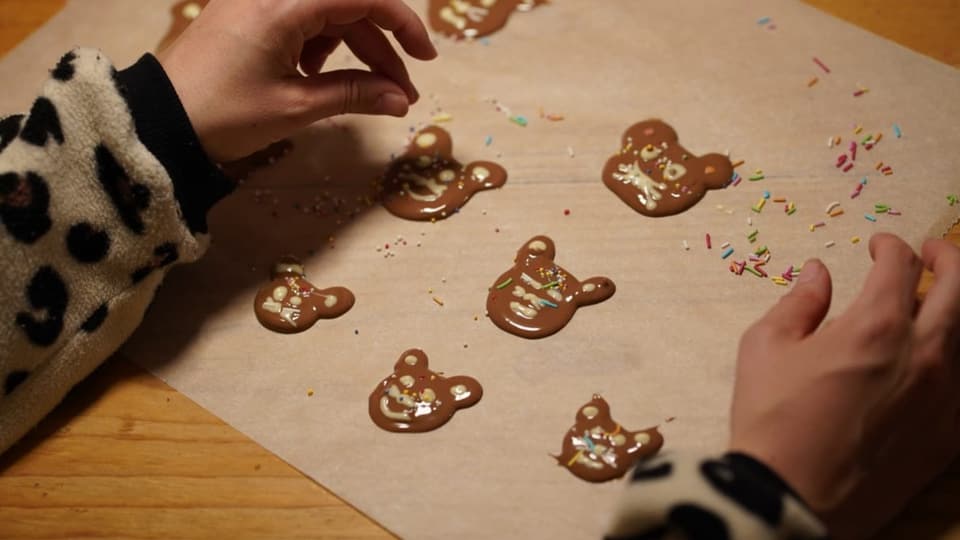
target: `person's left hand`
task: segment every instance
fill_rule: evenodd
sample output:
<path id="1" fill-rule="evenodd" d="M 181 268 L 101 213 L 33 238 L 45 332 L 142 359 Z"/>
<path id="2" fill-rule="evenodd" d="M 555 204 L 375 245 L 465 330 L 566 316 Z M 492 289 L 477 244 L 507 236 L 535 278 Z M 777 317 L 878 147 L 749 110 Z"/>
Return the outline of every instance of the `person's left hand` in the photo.
<path id="1" fill-rule="evenodd" d="M 391 32 L 408 55 L 425 61 L 436 57 L 437 53 L 420 18 L 401 0 L 213 0 L 177 40 L 157 56 L 170 78 L 207 153 L 215 161 L 224 162 L 243 157 L 289 135 L 318 120 L 339 114 L 352 113 L 403 116 L 419 96 L 398 53 L 394 50 L 384 31 Z M 343 42 L 370 70 L 344 70 L 320 72 L 327 58 Z"/>

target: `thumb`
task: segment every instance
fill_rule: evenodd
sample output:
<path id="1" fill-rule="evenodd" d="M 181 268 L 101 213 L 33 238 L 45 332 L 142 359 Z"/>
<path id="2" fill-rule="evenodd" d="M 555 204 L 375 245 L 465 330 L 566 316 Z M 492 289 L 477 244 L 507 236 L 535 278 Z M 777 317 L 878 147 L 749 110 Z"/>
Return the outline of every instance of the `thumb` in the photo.
<path id="1" fill-rule="evenodd" d="M 831 277 L 825 265 L 817 259 L 811 259 L 805 263 L 797 282 L 789 293 L 783 296 L 780 301 L 756 324 L 779 338 L 801 339 L 816 330 L 825 317 L 830 305 L 832 292 Z"/>
<path id="2" fill-rule="evenodd" d="M 324 118 L 349 113 L 396 116 L 400 117 L 405 116 L 409 108 L 409 101 L 405 92 L 398 84 L 379 74 L 361 70 L 338 70 L 295 79 L 292 84 L 297 87 L 296 92 L 300 100 L 299 110 L 295 113 L 308 124 Z"/>

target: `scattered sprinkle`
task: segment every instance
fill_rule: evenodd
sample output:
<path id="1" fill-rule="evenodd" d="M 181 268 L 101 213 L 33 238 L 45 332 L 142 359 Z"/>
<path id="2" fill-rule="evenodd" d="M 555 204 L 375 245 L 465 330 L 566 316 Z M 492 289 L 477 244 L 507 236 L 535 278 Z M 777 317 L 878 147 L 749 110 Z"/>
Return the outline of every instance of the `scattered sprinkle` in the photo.
<path id="1" fill-rule="evenodd" d="M 862 239 L 858 236 L 855 236 L 851 238 L 850 241 L 852 244 L 858 244 L 861 240 Z"/>
<path id="2" fill-rule="evenodd" d="M 709 233 L 705 233 L 705 241 L 707 249 L 712 249 L 712 244 L 711 237 Z"/>
<path id="3" fill-rule="evenodd" d="M 949 206 L 953 206 L 959 203 L 960 203 L 960 198 L 958 198 L 958 195 L 954 194 L 948 194 L 946 197 Z"/>
<path id="4" fill-rule="evenodd" d="M 878 203 L 874 205 L 874 211 L 879 214 L 886 213 L 890 210 L 889 206 L 885 204 Z"/>
<path id="5" fill-rule="evenodd" d="M 510 121 L 522 127 L 526 127 L 528 125 L 528 121 L 526 117 L 519 115 L 514 115 L 509 117 Z"/>
<path id="6" fill-rule="evenodd" d="M 433 123 L 441 123 L 448 122 L 453 120 L 453 116 L 448 113 L 444 112 L 436 113 L 432 118 Z"/>
<path id="7" fill-rule="evenodd" d="M 747 179 L 751 181 L 756 181 L 763 180 L 765 177 L 762 171 L 758 170 L 751 176 Z"/>
<path id="8" fill-rule="evenodd" d="M 563 215 L 568 216 L 572 213 L 571 212 L 570 209 L 564 209 L 563 211 Z"/>
<path id="9" fill-rule="evenodd" d="M 825 211 L 825 213 L 829 214 L 835 209 L 840 206 L 840 202 L 838 201 L 832 201 L 827 207 Z"/>
<path id="10" fill-rule="evenodd" d="M 550 301 L 544 299 L 540 299 L 540 304 L 548 306 L 552 308 L 558 308 L 558 305 Z"/>
<path id="11" fill-rule="evenodd" d="M 771 278 L 771 281 L 775 284 L 782 286 L 786 286 L 788 285 L 788 281 L 784 278 L 780 276 L 776 276 Z"/>
<path id="12" fill-rule="evenodd" d="M 878 221 L 877 220 L 877 218 L 871 214 L 868 213 L 863 216 L 869 221 L 874 222 Z"/>
<path id="13" fill-rule="evenodd" d="M 855 133 L 853 134 L 858 134 L 862 132 L 863 129 L 861 125 L 856 125 L 853 132 Z"/>
<path id="14" fill-rule="evenodd" d="M 485 146 L 489 146 L 488 147 L 492 144 L 493 140 L 493 136 L 491 135 L 487 135 L 485 141 Z"/>
<path id="15" fill-rule="evenodd" d="M 831 240 L 829 241 L 827 241 L 824 245 L 824 247 L 829 248 L 834 246 L 835 245 L 835 241 Z"/>
<path id="16" fill-rule="evenodd" d="M 771 17 L 765 16 L 757 20 L 757 24 L 762 26 L 765 25 L 771 21 Z"/>
<path id="17" fill-rule="evenodd" d="M 442 299 L 434 295 L 433 300 L 438 306 L 444 306 L 444 303 Z"/>
<path id="18" fill-rule="evenodd" d="M 809 80 L 807 84 L 808 87 L 812 87 L 818 83 L 819 79 L 819 78 L 815 76 L 810 79 Z"/>
<path id="19" fill-rule="evenodd" d="M 842 208 L 838 208 L 830 213 L 829 216 L 832 218 L 838 217 L 844 214 L 844 210 Z"/>
<path id="20" fill-rule="evenodd" d="M 730 247 L 727 247 L 725 251 L 721 254 L 721 258 L 723 259 L 727 259 L 728 257 L 734 253 L 734 248 Z"/>
<path id="21" fill-rule="evenodd" d="M 865 88 L 861 88 L 853 92 L 853 97 L 858 97 L 863 95 L 868 92 L 869 92 L 869 89 Z"/>
<path id="22" fill-rule="evenodd" d="M 771 198 L 771 194 L 770 191 L 766 190 L 763 193 L 763 198 L 765 199 L 769 199 Z"/>
<path id="23" fill-rule="evenodd" d="M 818 66 L 826 73 L 830 74 L 830 69 L 819 59 L 817 57 L 813 57 L 813 62 Z"/>
<path id="24" fill-rule="evenodd" d="M 568 146 L 567 149 L 568 156 L 571 158 L 575 158 L 575 154 L 574 150 L 572 146 Z"/>
<path id="25" fill-rule="evenodd" d="M 729 247 L 730 246 L 730 242 L 724 242 L 724 243 L 720 245 L 720 249 L 725 249 Z"/>
<path id="26" fill-rule="evenodd" d="M 497 289 L 502 289 L 506 287 L 513 281 L 511 277 L 508 277 L 506 280 L 496 286 Z"/>
<path id="27" fill-rule="evenodd" d="M 312 388 L 308 388 L 306 393 L 308 397 L 312 396 L 314 395 L 314 391 Z"/>
<path id="28" fill-rule="evenodd" d="M 740 166 L 741 166 L 746 162 L 743 160 L 739 160 L 732 164 L 732 166 L 734 169 L 739 167 Z"/>
<path id="29" fill-rule="evenodd" d="M 846 164 L 841 171 L 846 172 L 853 168 L 854 164 L 851 162 Z"/>
<path id="30" fill-rule="evenodd" d="M 896 123 L 892 126 L 894 134 L 897 138 L 901 138 L 902 134 L 901 127 Z"/>

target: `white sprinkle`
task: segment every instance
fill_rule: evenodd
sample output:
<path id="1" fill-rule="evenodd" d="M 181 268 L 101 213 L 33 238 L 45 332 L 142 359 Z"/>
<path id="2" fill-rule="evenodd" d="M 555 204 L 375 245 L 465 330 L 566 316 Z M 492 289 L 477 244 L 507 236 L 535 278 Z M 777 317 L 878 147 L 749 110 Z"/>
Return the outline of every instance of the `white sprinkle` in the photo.
<path id="1" fill-rule="evenodd" d="M 687 241 L 683 239 L 682 244 L 684 250 L 689 251 L 690 247 Z"/>
<path id="2" fill-rule="evenodd" d="M 730 246 L 730 242 L 724 242 L 720 247 L 721 250 L 724 250 Z"/>
<path id="3" fill-rule="evenodd" d="M 830 214 L 835 208 L 839 207 L 841 203 L 838 201 L 832 201 L 827 207 L 825 211 L 826 214 Z"/>
<path id="4" fill-rule="evenodd" d="M 748 226 L 752 226 L 753 225 L 752 218 L 753 217 L 749 217 L 748 216 L 747 221 Z"/>
<path id="5" fill-rule="evenodd" d="M 575 154 L 574 150 L 572 146 L 568 146 L 567 149 L 568 156 L 571 158 L 575 158 Z"/>
<path id="6" fill-rule="evenodd" d="M 834 246 L 835 244 L 835 243 L 832 239 L 824 244 L 824 247 L 829 248 Z"/>
<path id="7" fill-rule="evenodd" d="M 834 145 L 834 137 L 830 136 L 832 137 L 828 137 L 828 142 L 827 144 L 828 148 L 832 148 Z"/>

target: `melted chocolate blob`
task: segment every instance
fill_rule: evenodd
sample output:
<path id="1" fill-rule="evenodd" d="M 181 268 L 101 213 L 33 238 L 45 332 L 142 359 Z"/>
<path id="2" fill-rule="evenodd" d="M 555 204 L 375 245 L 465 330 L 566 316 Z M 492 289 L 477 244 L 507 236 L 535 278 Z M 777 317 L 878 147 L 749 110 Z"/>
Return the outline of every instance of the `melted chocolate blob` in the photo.
<path id="1" fill-rule="evenodd" d="M 611 297 L 615 291 L 615 284 L 607 277 L 593 277 L 581 282 L 555 262 L 555 243 L 547 236 L 536 236 L 524 244 L 517 253 L 514 266 L 498 278 L 489 290 L 486 307 L 490 320 L 507 332 L 526 338 L 542 338 L 555 333 L 566 325 L 580 306 L 595 304 Z"/>
<path id="2" fill-rule="evenodd" d="M 621 477 L 638 462 L 653 456 L 658 452 L 665 440 L 655 427 L 639 431 L 629 431 L 613 420 L 607 403 L 600 395 L 594 395 L 592 399 L 578 410 L 574 426 L 565 434 L 560 455 L 555 457 L 559 465 L 566 468 L 577 477 L 590 482 L 604 482 Z"/>
<path id="3" fill-rule="evenodd" d="M 369 415 L 375 424 L 385 430 L 395 432 L 425 432 L 438 428 L 451 419 L 457 410 L 472 406 L 482 398 L 483 389 L 475 379 L 465 376 L 445 377 L 429 369 L 426 353 L 418 349 L 411 349 L 404 352 L 396 363 L 392 374 L 379 383 L 369 397 Z"/>
<path id="4" fill-rule="evenodd" d="M 439 127 L 429 126 L 416 134 L 406 152 L 391 164 L 384 178 L 384 198 L 383 203 L 387 210 L 399 217 L 412 220 L 432 220 L 447 218 L 464 206 L 475 193 L 479 191 L 502 187 L 507 179 L 507 173 L 503 167 L 493 162 L 483 161 L 472 162 L 464 167 L 452 155 L 452 140 L 448 132 Z"/>
<path id="5" fill-rule="evenodd" d="M 516 11 L 528 11 L 548 0 L 430 0 L 428 11 L 428 17 L 430 25 L 434 30 L 444 35 L 458 39 L 468 38 L 472 39 L 486 36 L 499 30 L 505 26 L 510 16 Z"/>
<path id="6" fill-rule="evenodd" d="M 715 153 L 697 157 L 679 145 L 677 133 L 667 124 L 659 120 L 647 120 L 631 126 L 622 137 L 621 150 L 607 161 L 602 174 L 604 184 L 636 211 L 651 217 L 660 217 L 672 215 L 688 210 L 703 198 L 707 190 L 724 188 L 732 178 L 733 168 L 727 156 Z"/>
<path id="7" fill-rule="evenodd" d="M 297 333 L 309 329 L 317 320 L 339 317 L 351 309 L 356 301 L 352 292 L 342 287 L 319 289 L 305 279 L 302 264 L 294 257 L 285 257 L 276 263 L 272 275 L 272 281 L 259 290 L 254 300 L 254 309 L 257 319 L 265 328 L 280 333 Z"/>

